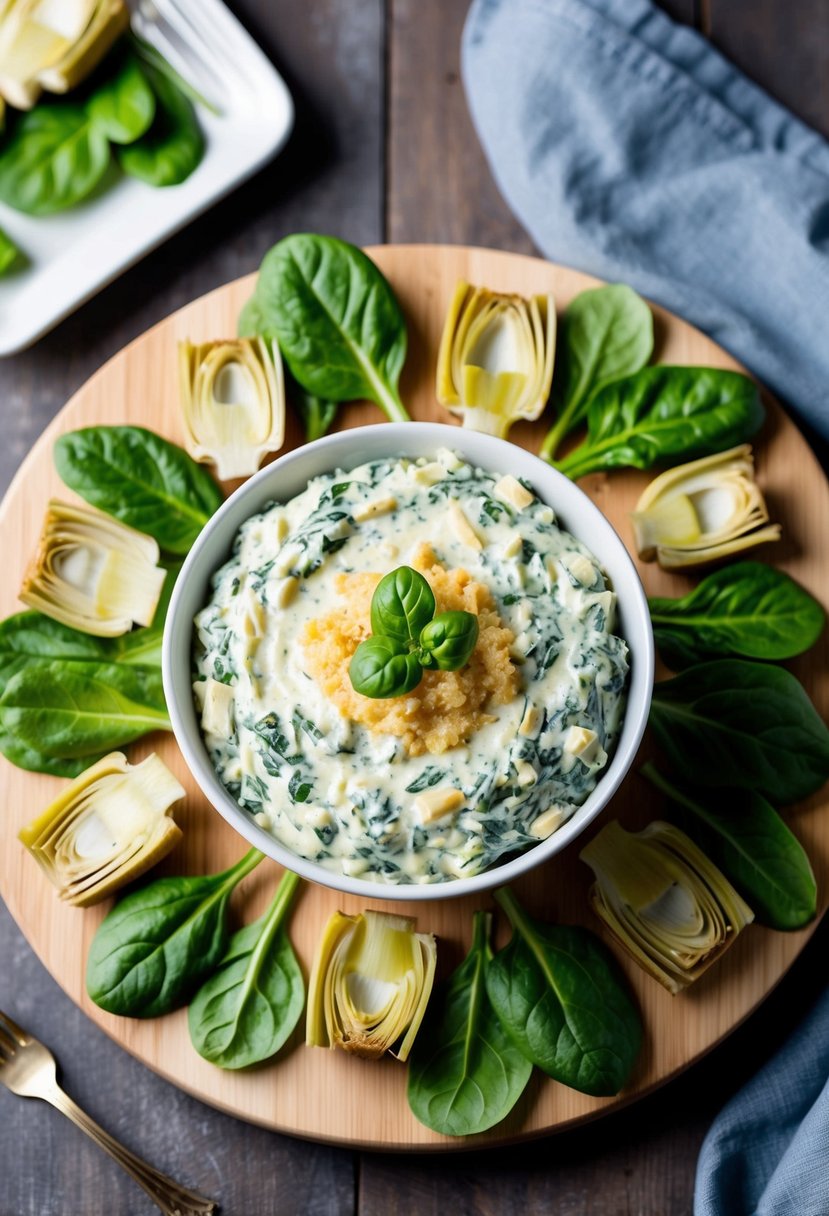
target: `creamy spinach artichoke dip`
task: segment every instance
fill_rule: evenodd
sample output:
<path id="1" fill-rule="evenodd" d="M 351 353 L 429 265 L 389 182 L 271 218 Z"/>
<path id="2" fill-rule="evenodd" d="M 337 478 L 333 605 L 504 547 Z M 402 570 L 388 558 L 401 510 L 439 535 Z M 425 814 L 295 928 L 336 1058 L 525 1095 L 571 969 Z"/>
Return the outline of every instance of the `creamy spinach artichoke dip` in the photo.
<path id="1" fill-rule="evenodd" d="M 337 873 L 388 883 L 433 883 L 477 874 L 505 856 L 539 843 L 566 821 L 596 786 L 620 731 L 628 666 L 626 643 L 614 633 L 615 596 L 591 552 L 555 522 L 554 511 L 518 480 L 474 467 L 444 449 L 432 461 L 389 458 L 314 479 L 296 499 L 269 506 L 240 528 L 230 561 L 214 576 L 209 604 L 195 617 L 194 689 L 206 745 L 218 775 L 234 799 L 288 849 Z M 478 615 L 479 637 L 469 663 L 459 671 L 425 670 L 420 684 L 407 695 L 383 700 L 360 696 L 351 686 L 347 667 L 358 644 L 370 634 L 370 600 L 380 577 L 404 563 L 426 576 L 440 611 L 461 609 Z"/>

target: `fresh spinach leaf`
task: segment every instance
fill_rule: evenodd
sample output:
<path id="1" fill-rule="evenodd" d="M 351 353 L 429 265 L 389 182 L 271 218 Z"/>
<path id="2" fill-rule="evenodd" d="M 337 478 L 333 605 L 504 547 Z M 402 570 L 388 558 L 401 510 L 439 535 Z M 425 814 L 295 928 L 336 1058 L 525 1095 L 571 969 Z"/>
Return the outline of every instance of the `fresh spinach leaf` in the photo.
<path id="1" fill-rule="evenodd" d="M 418 572 L 407 566 L 401 566 L 384 576 L 379 582 L 372 597 L 370 609 L 371 627 L 373 634 L 393 639 L 405 645 L 416 644 L 422 630 L 433 618 L 436 607 L 435 597 L 427 580 Z"/>
<path id="2" fill-rule="evenodd" d="M 624 284 L 613 284 L 581 292 L 566 309 L 558 326 L 555 370 L 552 395 L 558 415 L 542 446 L 540 455 L 552 461 L 562 439 L 584 419 L 591 396 L 608 382 L 638 371 L 648 363 L 653 350 L 653 320 L 648 304 L 634 291 Z"/>
<path id="3" fill-rule="evenodd" d="M 648 599 L 655 641 L 664 660 L 676 671 L 710 658 L 737 656 L 770 660 L 790 658 L 810 648 L 817 640 L 825 626 L 825 613 L 821 605 L 803 588 L 786 574 L 762 563 L 747 561 L 727 566 L 708 575 L 684 597 L 675 599 L 655 597 Z"/>
<path id="4" fill-rule="evenodd" d="M 102 180 L 111 163 L 110 146 L 105 132 L 91 120 L 82 106 L 68 103 L 53 103 L 39 105 L 16 118 L 0 156 L 0 200 L 18 211 L 37 216 L 50 215 L 67 209 L 88 196 Z"/>
<path id="5" fill-rule="evenodd" d="M 408 652 L 402 643 L 384 636 L 372 636 L 360 643 L 351 660 L 349 667 L 349 675 L 352 686 L 359 694 L 377 699 L 385 699 L 404 695 L 416 688 L 422 678 L 422 667 L 417 654 Z"/>
<path id="6" fill-rule="evenodd" d="M 495 898 L 510 919 L 514 934 L 509 944 L 494 957 L 487 971 L 486 985 L 488 997 L 509 1038 L 526 1058 L 563 1084 L 593 1096 L 613 1096 L 627 1083 L 642 1043 L 642 1024 L 623 977 L 612 955 L 594 934 L 580 927 L 549 925 L 532 920 L 523 910 L 508 887 L 496 891 Z"/>
<path id="7" fill-rule="evenodd" d="M 459 1136 L 479 1133 L 499 1123 L 512 1109 L 529 1082 L 532 1066 L 506 1034 L 492 1008 L 486 992 L 486 973 L 493 957 L 489 944 L 491 916 L 481 911 L 474 913 L 472 946 L 467 957 L 432 1001 L 410 1057 L 407 1092 L 410 1109 L 422 1124 L 441 1134 Z"/>
<path id="8" fill-rule="evenodd" d="M 400 399 L 397 385 L 406 354 L 407 339 L 405 322 L 390 285 L 372 261 L 358 248 L 335 238 L 311 234 L 297 234 L 286 237 L 265 254 L 255 292 L 255 304 L 246 306 L 240 324 L 276 338 L 292 376 L 309 393 L 328 402 L 370 399 L 378 404 L 393 421 L 410 419 Z"/>
<path id="9" fill-rule="evenodd" d="M 756 662 L 727 659 L 696 665 L 672 679 L 655 684 L 649 722 L 658 743 L 676 773 L 686 781 L 703 785 L 756 790 L 781 806 L 804 798 L 819 789 L 829 777 L 829 732 L 797 679 L 785 669 Z"/>
<path id="10" fill-rule="evenodd" d="M 268 1059 L 281 1048 L 296 1026 L 304 1007 L 305 991 L 301 969 L 283 924 L 300 879 L 286 870 L 270 909 L 258 921 L 242 929 L 234 935 L 217 969 L 197 992 L 188 1010 L 188 1018 L 191 1041 L 200 1055 L 220 1067 L 228 1069 L 243 1068 Z"/>
<path id="11" fill-rule="evenodd" d="M 166 76 L 148 65 L 144 70 L 155 97 L 155 115 L 151 126 L 139 139 L 118 150 L 118 160 L 124 172 L 157 187 L 176 186 L 189 177 L 201 162 L 204 152 L 204 139 L 192 104 L 175 83 Z"/>
<path id="12" fill-rule="evenodd" d="M 330 429 L 339 407 L 339 403 L 316 396 L 307 392 L 294 382 L 289 391 L 289 398 L 293 403 L 302 420 L 305 430 L 306 438 L 309 442 L 322 437 Z"/>
<path id="13" fill-rule="evenodd" d="M 112 1013 L 135 1017 L 152 1017 L 164 1014 L 186 1002 L 199 983 L 219 964 L 226 950 L 228 938 L 227 905 L 234 887 L 261 861 L 264 855 L 254 848 L 229 870 L 210 876 L 161 878 L 134 890 L 118 901 L 102 922 L 92 942 L 87 962 L 86 983 L 88 995 L 98 1006 Z"/>
<path id="14" fill-rule="evenodd" d="M 4 231 L 0 228 L 0 277 L 14 269 L 19 265 L 23 264 L 25 260 L 19 248 Z"/>
<path id="15" fill-rule="evenodd" d="M 63 778 L 74 778 L 106 754 L 106 751 L 75 759 L 57 758 L 45 755 L 36 749 L 28 746 L 15 736 L 0 728 L 0 752 L 15 766 L 28 771 L 39 772 Z"/>
<path id="16" fill-rule="evenodd" d="M 682 825 L 743 896 L 754 912 L 758 922 L 779 930 L 794 930 L 810 922 L 817 911 L 817 890 L 814 875 L 806 852 L 775 809 L 756 790 L 696 790 L 667 779 L 653 764 L 647 763 L 641 773 L 666 795 L 681 811 Z"/>
<path id="17" fill-rule="evenodd" d="M 62 435 L 55 443 L 54 456 L 58 473 L 68 486 L 93 505 L 155 539 L 163 550 L 175 554 L 186 554 L 207 521 L 222 503 L 222 494 L 211 476 L 183 450 L 147 429 L 130 426 L 94 426 Z"/>
<path id="18" fill-rule="evenodd" d="M 620 467 L 647 468 L 660 461 L 688 460 L 721 451 L 747 441 L 760 428 L 765 414 L 754 382 L 740 373 L 704 367 L 674 367 L 658 365 L 608 383 L 592 397 L 587 412 L 587 438 L 554 467 L 574 480 L 596 471 Z"/>
<path id="19" fill-rule="evenodd" d="M 130 144 L 143 135 L 153 123 L 156 107 L 155 96 L 134 54 L 127 52 L 106 60 L 107 75 L 97 79 L 94 89 L 85 100 L 86 113 L 95 125 L 102 130 L 111 143 Z"/>
<path id="20" fill-rule="evenodd" d="M 27 748 L 48 757 L 61 760 L 95 756 L 124 745 L 154 730 L 171 728 L 165 705 L 160 672 L 154 669 L 102 663 L 53 661 L 42 665 L 25 667 L 9 680 L 0 699 L 0 732 L 12 736 Z"/>

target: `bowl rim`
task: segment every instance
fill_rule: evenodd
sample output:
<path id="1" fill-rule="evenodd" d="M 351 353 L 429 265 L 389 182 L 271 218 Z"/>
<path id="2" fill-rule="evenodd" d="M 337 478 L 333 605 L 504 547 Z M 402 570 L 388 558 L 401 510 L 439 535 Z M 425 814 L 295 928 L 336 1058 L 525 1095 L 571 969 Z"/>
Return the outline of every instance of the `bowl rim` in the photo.
<path id="1" fill-rule="evenodd" d="M 573 482 L 530 451 L 507 440 L 444 423 L 422 422 L 381 423 L 349 428 L 292 449 L 259 470 L 228 497 L 203 528 L 182 565 L 171 596 L 163 631 L 162 658 L 163 687 L 175 740 L 191 774 L 211 808 L 253 846 L 303 878 L 336 891 L 366 899 L 415 902 L 464 897 L 507 884 L 554 857 L 586 829 L 610 802 L 633 764 L 647 724 L 654 679 L 654 642 L 646 594 L 634 562 L 621 538 L 597 505 Z M 539 497 L 559 514 L 556 489 L 598 528 L 624 572 L 625 588 L 613 579 L 619 610 L 627 626 L 622 634 L 631 649 L 631 670 L 622 729 L 610 763 L 591 794 L 567 821 L 544 841 L 474 876 L 435 883 L 392 884 L 339 874 L 296 854 L 259 825 L 226 791 L 208 757 L 193 703 L 190 670 L 193 616 L 188 597 L 197 578 L 205 590 L 198 604 L 202 606 L 213 575 L 228 557 L 232 540 L 243 522 L 262 508 L 259 504 L 240 515 L 240 507 L 249 500 L 278 501 L 295 497 L 298 492 L 265 494 L 262 489 L 291 466 L 309 461 L 320 466 L 312 478 L 339 468 L 353 467 L 380 456 L 364 452 L 378 440 L 387 440 L 385 457 L 406 456 L 404 435 L 411 437 L 413 425 L 431 450 L 449 447 L 476 466 L 495 472 L 511 472 L 508 461 L 527 462 L 537 475 L 531 479 Z M 642 628 L 634 650 L 627 636 L 634 617 Z M 215 536 L 228 529 L 228 539 L 217 555 Z M 587 545 L 605 568 L 608 551 L 598 553 L 594 542 Z M 580 540 L 579 530 L 568 526 L 565 518 L 564 527 Z M 469 453 L 481 447 L 486 454 L 483 458 Z M 239 515 L 231 530 L 226 521 Z M 329 453 L 330 460 L 315 459 Z"/>

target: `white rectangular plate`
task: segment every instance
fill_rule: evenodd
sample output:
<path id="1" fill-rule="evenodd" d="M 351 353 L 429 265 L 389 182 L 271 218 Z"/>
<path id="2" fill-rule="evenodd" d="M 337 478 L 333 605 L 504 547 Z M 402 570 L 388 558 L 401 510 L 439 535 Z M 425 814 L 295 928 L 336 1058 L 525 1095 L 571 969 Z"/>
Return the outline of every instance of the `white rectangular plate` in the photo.
<path id="1" fill-rule="evenodd" d="M 0 279 L 0 357 L 24 349 L 139 259 L 251 175 L 278 152 L 288 138 L 293 122 L 293 103 L 283 80 L 250 36 L 219 0 L 200 0 L 199 17 L 226 41 L 225 75 L 212 90 L 222 109 L 219 116 L 199 105 L 198 116 L 206 138 L 205 156 L 195 171 L 182 185 L 158 189 L 121 174 L 88 201 L 52 217 L 28 217 L 0 204 L 0 225 L 29 258 L 27 266 Z"/>

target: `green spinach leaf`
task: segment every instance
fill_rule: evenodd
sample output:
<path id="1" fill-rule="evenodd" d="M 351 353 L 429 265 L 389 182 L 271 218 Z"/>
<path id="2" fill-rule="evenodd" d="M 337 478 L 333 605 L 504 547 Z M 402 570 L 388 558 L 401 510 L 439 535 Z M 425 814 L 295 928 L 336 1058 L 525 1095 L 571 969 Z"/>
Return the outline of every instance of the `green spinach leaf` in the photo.
<path id="1" fill-rule="evenodd" d="M 304 1007 L 305 991 L 302 973 L 283 923 L 300 879 L 286 870 L 270 908 L 263 917 L 235 934 L 217 969 L 197 992 L 189 1008 L 188 1017 L 191 1041 L 200 1055 L 222 1068 L 231 1069 L 243 1068 L 268 1059 L 280 1049 L 296 1026 Z"/>
<path id="2" fill-rule="evenodd" d="M 56 441 L 54 451 L 55 465 L 63 481 L 91 504 L 155 539 L 163 550 L 175 554 L 186 554 L 207 521 L 222 503 L 222 494 L 212 477 L 182 449 L 144 428 L 129 426 L 95 426 L 68 433 Z"/>
<path id="3" fill-rule="evenodd" d="M 0 228 L 0 277 L 14 269 L 19 265 L 23 264 L 25 260 L 19 248 L 4 231 Z"/>
<path id="4" fill-rule="evenodd" d="M 28 771 L 39 772 L 63 778 L 74 778 L 106 754 L 106 751 L 75 759 L 49 757 L 27 745 L 14 735 L 0 728 L 0 752 L 15 766 Z"/>
<path id="5" fill-rule="evenodd" d="M 335 238 L 311 234 L 297 234 L 284 238 L 267 253 L 262 263 L 253 303 L 247 304 L 240 319 L 241 327 L 276 338 L 293 377 L 306 392 L 330 402 L 369 399 L 378 404 L 392 420 L 405 421 L 409 418 L 398 393 L 398 382 L 406 353 L 407 339 L 405 322 L 391 287 L 373 262 L 358 248 Z"/>
<path id="6" fill-rule="evenodd" d="M 643 775 L 665 794 L 681 811 L 682 825 L 748 902 L 759 922 L 777 930 L 792 930 L 802 927 L 814 918 L 817 908 L 817 890 L 814 875 L 806 852 L 775 809 L 757 792 L 749 790 L 698 790 L 677 784 L 666 777 L 651 763 L 641 769 Z"/>
<path id="7" fill-rule="evenodd" d="M 152 1017 L 164 1014 L 186 1002 L 201 981 L 222 959 L 228 942 L 227 907 L 233 889 L 262 859 L 264 854 L 253 848 L 231 869 L 211 876 L 161 878 L 134 890 L 117 902 L 96 931 L 87 960 L 86 985 L 90 998 L 104 1010 L 125 1016 Z"/>
<path id="8" fill-rule="evenodd" d="M 419 1122 L 443 1135 L 460 1136 L 482 1132 L 502 1121 L 518 1101 L 530 1078 L 532 1065 L 507 1036 L 491 1006 L 486 991 L 486 973 L 493 957 L 489 944 L 491 916 L 481 911 L 474 913 L 472 946 L 467 957 L 432 1001 L 410 1056 L 407 1093 L 410 1108 Z"/>
<path id="9" fill-rule="evenodd" d="M 675 671 L 711 658 L 737 656 L 770 660 L 787 659 L 808 650 L 817 640 L 825 625 L 825 613 L 818 601 L 786 574 L 762 563 L 747 561 L 727 566 L 710 574 L 682 598 L 649 598 L 649 605 L 655 641 L 663 658 Z"/>
<path id="10" fill-rule="evenodd" d="M 192 104 L 173 81 L 148 65 L 145 70 L 155 96 L 156 103 L 153 123 L 141 138 L 118 150 L 118 160 L 124 172 L 157 187 L 165 187 L 177 185 L 186 180 L 200 164 L 204 153 L 204 139 Z"/>
<path id="11" fill-rule="evenodd" d="M 82 106 L 66 103 L 41 104 L 16 118 L 0 156 L 0 200 L 18 211 L 37 216 L 50 215 L 67 209 L 88 196 L 104 177 L 111 162 L 109 141 L 104 131 L 92 122 Z"/>
<path id="12" fill-rule="evenodd" d="M 565 311 L 558 327 L 555 370 L 552 396 L 558 415 L 542 446 L 540 455 L 552 461 L 562 439 L 584 419 L 591 396 L 608 382 L 638 371 L 648 363 L 653 350 L 653 322 L 650 309 L 644 300 L 627 285 L 613 284 L 585 291 L 578 295 Z"/>
<path id="13" fill-rule="evenodd" d="M 322 437 L 329 429 L 333 422 L 339 407 L 339 403 L 316 396 L 307 392 L 294 382 L 289 390 L 289 399 L 293 403 L 303 422 L 306 438 L 309 442 Z"/>
<path id="14" fill-rule="evenodd" d="M 85 101 L 86 112 L 91 120 L 106 136 L 111 143 L 130 144 L 143 135 L 152 125 L 156 109 L 155 96 L 134 54 L 126 52 L 107 59 L 105 65 L 108 69 L 106 76 L 97 80 L 94 89 Z"/>
<path id="15" fill-rule="evenodd" d="M 494 895 L 509 917 L 514 932 L 510 943 L 492 959 L 485 979 L 488 997 L 509 1038 L 528 1060 L 565 1085 L 595 1096 L 615 1095 L 628 1081 L 642 1042 L 642 1024 L 623 977 L 612 955 L 595 935 L 583 928 L 542 924 L 528 917 L 508 888 L 502 888 Z"/>
<path id="16" fill-rule="evenodd" d="M 818 790 L 829 777 L 829 732 L 797 679 L 785 669 L 756 662 L 728 659 L 693 666 L 679 676 L 655 684 L 649 722 L 660 747 L 678 775 L 688 782 L 717 787 L 729 786 L 756 790 L 780 805 L 795 802 Z"/>
<path id="17" fill-rule="evenodd" d="M 608 383 L 591 398 L 587 416 L 587 439 L 554 466 L 574 480 L 595 471 L 620 467 L 649 468 L 659 461 L 687 460 L 718 452 L 747 441 L 760 428 L 765 414 L 754 382 L 739 373 L 704 367 L 674 367 L 658 365 Z"/>

